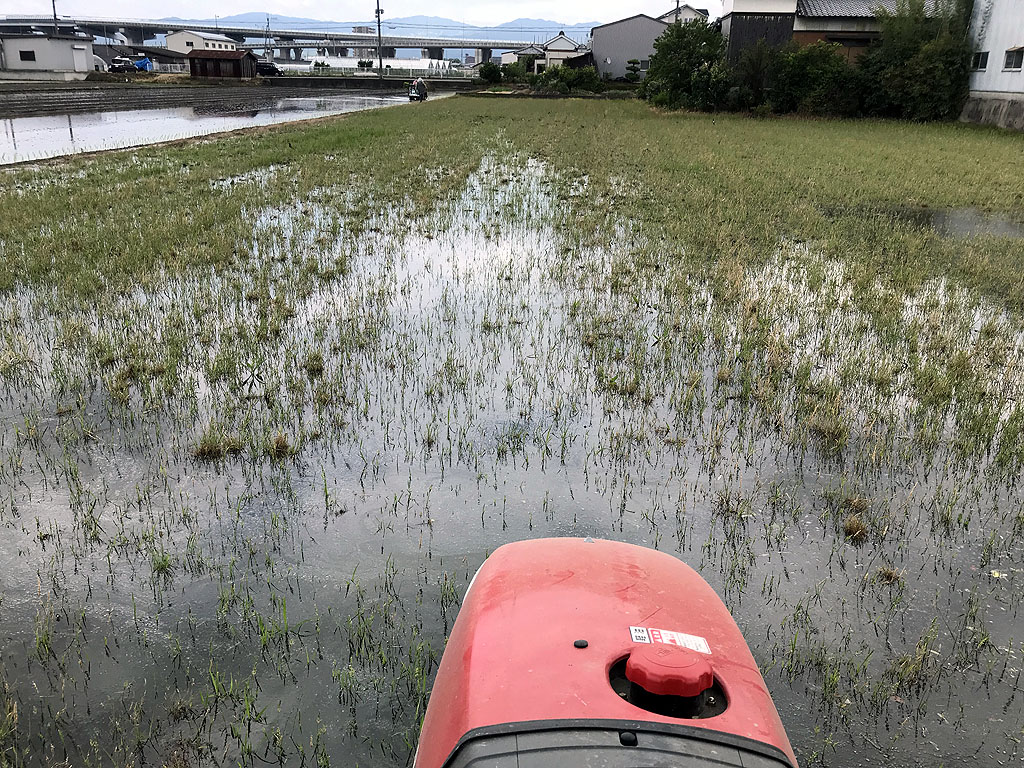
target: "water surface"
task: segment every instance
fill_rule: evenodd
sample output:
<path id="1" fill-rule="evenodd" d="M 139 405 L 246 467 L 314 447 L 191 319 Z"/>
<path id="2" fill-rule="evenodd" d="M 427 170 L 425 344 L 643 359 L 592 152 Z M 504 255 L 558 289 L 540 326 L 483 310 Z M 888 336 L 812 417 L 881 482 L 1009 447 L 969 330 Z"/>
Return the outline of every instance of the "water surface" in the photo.
<path id="1" fill-rule="evenodd" d="M 281 123 L 409 103 L 406 96 L 347 94 L 269 99 L 208 107 L 184 107 L 38 116 L 0 119 L 0 165 L 93 151 L 130 147 L 250 127 Z"/>

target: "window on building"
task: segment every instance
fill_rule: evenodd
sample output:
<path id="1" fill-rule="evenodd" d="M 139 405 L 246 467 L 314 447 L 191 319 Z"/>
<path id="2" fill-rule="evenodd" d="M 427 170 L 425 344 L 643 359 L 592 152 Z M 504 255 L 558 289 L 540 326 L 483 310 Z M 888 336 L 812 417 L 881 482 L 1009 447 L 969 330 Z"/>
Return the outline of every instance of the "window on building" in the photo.
<path id="1" fill-rule="evenodd" d="M 189 48 L 193 48 L 194 46 L 194 42 L 190 41 L 186 41 L 185 45 Z"/>
<path id="2" fill-rule="evenodd" d="M 1018 47 L 1016 48 L 1007 50 L 1005 54 L 1004 69 L 1021 69 L 1024 64 L 1024 47 Z"/>
<path id="3" fill-rule="evenodd" d="M 972 69 L 980 71 L 984 71 L 987 67 L 988 57 L 988 52 L 977 52 L 973 53 L 971 65 Z"/>
<path id="4" fill-rule="evenodd" d="M 20 61 L 25 62 L 36 62 L 36 55 L 34 50 L 20 50 L 19 55 Z"/>
<path id="5" fill-rule="evenodd" d="M 645 72 L 649 70 L 650 60 L 646 60 L 642 59 L 640 62 L 640 70 Z"/>

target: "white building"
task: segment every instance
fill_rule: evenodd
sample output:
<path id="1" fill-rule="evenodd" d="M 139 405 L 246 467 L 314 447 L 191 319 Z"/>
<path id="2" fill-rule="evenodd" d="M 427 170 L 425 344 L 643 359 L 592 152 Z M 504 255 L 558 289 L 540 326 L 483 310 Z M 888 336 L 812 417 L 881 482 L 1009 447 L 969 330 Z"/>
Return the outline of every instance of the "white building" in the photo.
<path id="1" fill-rule="evenodd" d="M 0 35 L 0 79 L 33 80 L 82 80 L 94 69 L 93 38 L 69 35 L 18 34 Z"/>
<path id="2" fill-rule="evenodd" d="M 591 30 L 591 42 L 594 64 L 602 78 L 614 80 L 626 78 L 630 60 L 636 60 L 639 76 L 645 76 L 654 50 L 654 43 L 663 34 L 670 24 L 665 21 L 639 14 L 628 18 L 595 27 Z"/>
<path id="3" fill-rule="evenodd" d="M 236 50 L 238 44 L 229 37 L 220 34 L 183 30 L 167 34 L 165 46 L 169 51 L 186 55 L 194 50 Z"/>
<path id="4" fill-rule="evenodd" d="M 697 19 L 707 20 L 709 15 L 708 10 L 702 8 L 698 9 L 686 4 L 681 5 L 658 17 L 658 20 L 668 23 L 673 23 L 677 21 L 681 23 L 685 23 Z"/>
<path id="5" fill-rule="evenodd" d="M 533 57 L 533 71 L 536 75 L 551 67 L 560 66 L 565 60 L 586 54 L 588 47 L 576 42 L 560 31 L 558 35 L 544 43 L 532 44 L 527 45 L 522 48 L 502 53 L 500 60 L 501 65 L 514 63 L 526 56 Z"/>
<path id="6" fill-rule="evenodd" d="M 534 61 L 535 73 L 539 73 L 550 67 L 560 66 L 566 59 L 573 58 L 580 54 L 584 46 L 580 45 L 567 36 L 562 31 L 559 34 L 541 45 L 544 55 Z"/>
<path id="7" fill-rule="evenodd" d="M 977 122 L 989 123 L 1024 131 L 1024 9 L 1020 0 L 976 0 L 971 30 L 974 48 L 971 65 L 970 86 L 970 97 L 964 111 L 964 118 Z"/>
<path id="8" fill-rule="evenodd" d="M 527 56 L 536 57 L 544 57 L 545 53 L 544 49 L 540 45 L 532 44 L 513 51 L 507 51 L 501 54 L 501 63 L 502 65 L 515 63 L 519 61 L 521 57 Z"/>

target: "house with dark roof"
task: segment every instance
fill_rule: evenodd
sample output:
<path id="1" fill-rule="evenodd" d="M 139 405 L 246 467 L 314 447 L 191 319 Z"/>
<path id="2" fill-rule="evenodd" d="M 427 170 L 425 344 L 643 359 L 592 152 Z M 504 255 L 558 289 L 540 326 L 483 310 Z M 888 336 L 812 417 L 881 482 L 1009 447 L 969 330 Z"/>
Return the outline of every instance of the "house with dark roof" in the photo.
<path id="1" fill-rule="evenodd" d="M 585 52 L 586 47 L 579 44 L 560 31 L 558 35 L 545 42 L 541 46 L 544 51 L 543 60 L 537 58 L 534 62 L 535 73 L 538 73 L 549 67 L 559 66 L 567 60 L 575 58 Z"/>
<path id="2" fill-rule="evenodd" d="M 899 0 L 725 0 L 720 23 L 723 34 L 728 38 L 727 56 L 731 62 L 737 60 L 741 52 L 761 40 L 772 46 L 784 45 L 792 40 L 802 44 L 810 44 L 819 41 L 839 44 L 848 60 L 855 60 L 880 33 L 881 26 L 877 14 L 879 8 L 892 12 L 897 9 Z M 940 0 L 926 0 L 926 9 L 933 7 Z"/>
<path id="3" fill-rule="evenodd" d="M 897 7 L 897 0 L 797 0 L 793 29 L 793 40 L 803 45 L 821 41 L 840 44 L 843 53 L 850 62 L 860 56 L 881 32 L 876 10 L 880 8 L 893 12 Z"/>
<path id="4" fill-rule="evenodd" d="M 544 57 L 545 52 L 542 46 L 538 44 L 531 44 L 512 51 L 507 51 L 501 54 L 501 65 L 516 63 L 523 57 L 537 58 L 538 57 Z"/>

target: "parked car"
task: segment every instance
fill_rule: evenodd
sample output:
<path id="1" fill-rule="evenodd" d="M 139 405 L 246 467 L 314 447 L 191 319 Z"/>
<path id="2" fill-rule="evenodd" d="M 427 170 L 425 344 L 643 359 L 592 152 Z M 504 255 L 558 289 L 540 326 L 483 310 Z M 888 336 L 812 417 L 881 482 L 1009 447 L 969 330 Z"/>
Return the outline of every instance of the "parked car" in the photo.
<path id="1" fill-rule="evenodd" d="M 258 61 L 256 67 L 256 71 L 257 75 L 266 77 L 269 76 L 281 76 L 285 73 L 275 63 L 271 62 Z"/>
<path id="2" fill-rule="evenodd" d="M 126 73 L 149 72 L 154 71 L 154 66 L 151 60 L 145 56 L 135 59 L 124 56 L 118 56 L 113 58 L 108 71 L 114 73 Z"/>
<path id="3" fill-rule="evenodd" d="M 133 61 L 126 57 L 119 57 L 121 56 L 112 58 L 108 71 L 112 73 L 133 73 L 138 71 Z"/>

